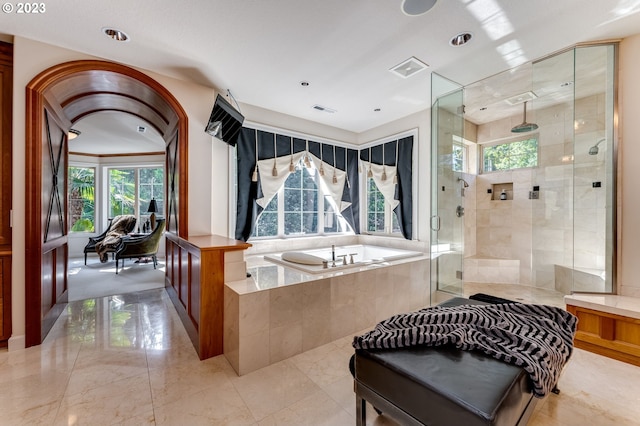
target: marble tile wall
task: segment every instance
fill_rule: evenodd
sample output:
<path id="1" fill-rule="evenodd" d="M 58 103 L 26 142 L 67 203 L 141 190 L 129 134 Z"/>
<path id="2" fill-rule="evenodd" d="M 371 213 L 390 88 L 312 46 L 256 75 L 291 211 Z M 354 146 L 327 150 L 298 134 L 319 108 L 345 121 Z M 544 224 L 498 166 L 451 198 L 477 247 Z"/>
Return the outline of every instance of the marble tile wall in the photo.
<path id="1" fill-rule="evenodd" d="M 575 105 L 563 104 L 540 110 L 531 110 L 527 120 L 538 123 L 539 166 L 533 169 L 481 174 L 472 180 L 475 191 L 475 206 L 471 201 L 465 207 L 466 213 L 465 236 L 472 242 L 465 250 L 465 256 L 520 260 L 519 283 L 544 288 L 555 288 L 555 265 L 563 265 L 604 269 L 607 250 L 611 250 L 613 236 L 606 236 L 606 222 L 611 216 L 610 202 L 606 199 L 607 189 L 611 194 L 611 170 L 606 170 L 605 163 L 606 147 L 595 156 L 588 154 L 589 150 L 604 134 L 603 114 L 606 100 L 603 94 L 576 100 Z M 478 143 L 513 138 L 510 128 L 522 117 L 515 116 L 478 126 L 477 135 Z M 498 183 L 513 183 L 513 192 L 507 201 L 492 200 L 486 190 Z M 529 200 L 527 196 L 534 185 L 540 186 L 539 200 Z M 602 188 L 593 188 L 593 182 L 601 182 Z"/>

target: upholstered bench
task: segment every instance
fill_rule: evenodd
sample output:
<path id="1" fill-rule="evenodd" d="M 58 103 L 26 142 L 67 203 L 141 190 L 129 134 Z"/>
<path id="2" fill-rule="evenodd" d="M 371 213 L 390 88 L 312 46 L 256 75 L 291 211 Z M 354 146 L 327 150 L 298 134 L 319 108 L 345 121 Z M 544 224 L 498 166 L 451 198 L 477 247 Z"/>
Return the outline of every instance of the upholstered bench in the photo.
<path id="1" fill-rule="evenodd" d="M 427 425 L 431 426 L 450 425 L 526 425 L 538 399 L 533 397 L 528 376 L 522 368 L 510 365 L 480 353 L 460 350 L 449 347 L 415 347 L 390 350 L 357 350 L 353 358 L 357 412 L 357 425 L 366 425 L 366 401 L 381 412 L 405 425 Z M 444 306 L 454 306 L 464 304 L 486 304 L 483 302 L 461 298 L 455 298 L 442 304 Z"/>

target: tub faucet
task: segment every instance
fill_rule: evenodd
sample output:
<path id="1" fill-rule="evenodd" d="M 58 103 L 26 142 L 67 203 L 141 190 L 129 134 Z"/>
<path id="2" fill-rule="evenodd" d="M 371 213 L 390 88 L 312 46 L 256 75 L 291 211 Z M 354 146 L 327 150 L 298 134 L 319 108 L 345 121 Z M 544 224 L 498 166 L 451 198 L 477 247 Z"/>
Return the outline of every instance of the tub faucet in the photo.
<path id="1" fill-rule="evenodd" d="M 336 259 L 335 252 L 335 245 L 333 245 L 331 246 L 332 256 L 332 261 L 334 261 L 334 263 Z"/>
<path id="2" fill-rule="evenodd" d="M 347 261 L 346 259 L 348 255 L 346 254 L 342 255 L 340 255 L 336 257 L 342 258 L 342 265 L 347 265 Z"/>

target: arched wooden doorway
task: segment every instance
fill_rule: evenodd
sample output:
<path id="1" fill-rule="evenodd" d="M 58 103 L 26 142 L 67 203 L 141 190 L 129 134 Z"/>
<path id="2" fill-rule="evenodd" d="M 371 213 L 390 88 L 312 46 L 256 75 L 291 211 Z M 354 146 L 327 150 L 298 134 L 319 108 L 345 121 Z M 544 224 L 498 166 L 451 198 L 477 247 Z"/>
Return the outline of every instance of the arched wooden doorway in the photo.
<path id="1" fill-rule="evenodd" d="M 68 258 L 67 223 L 67 134 L 73 123 L 85 116 L 100 111 L 117 111 L 136 115 L 154 126 L 162 136 L 166 145 L 166 231 L 179 236 L 187 236 L 187 176 L 188 122 L 186 113 L 175 98 L 166 88 L 145 74 L 123 65 L 102 61 L 84 60 L 64 63 L 47 69 L 34 78 L 26 87 L 26 220 L 25 245 L 26 347 L 40 344 L 61 312 L 67 299 L 67 262 Z"/>

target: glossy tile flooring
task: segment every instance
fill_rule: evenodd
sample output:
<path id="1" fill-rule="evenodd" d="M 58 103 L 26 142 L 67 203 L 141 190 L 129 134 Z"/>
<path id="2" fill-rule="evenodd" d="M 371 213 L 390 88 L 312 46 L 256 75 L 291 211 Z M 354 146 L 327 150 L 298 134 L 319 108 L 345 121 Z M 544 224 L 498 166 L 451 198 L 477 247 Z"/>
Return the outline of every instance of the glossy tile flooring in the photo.
<path id="1" fill-rule="evenodd" d="M 238 378 L 223 355 L 200 362 L 165 291 L 158 289 L 71 302 L 42 345 L 24 350 L 0 353 L 0 425 L 154 425 L 355 425 L 355 401 L 347 365 L 352 352 L 351 337 L 344 338 Z M 640 368 L 577 350 L 564 371 L 560 384 L 561 393 L 541 401 L 529 425 L 637 425 L 640 418 Z M 369 424 L 390 425 L 396 424 L 368 409 Z"/>

